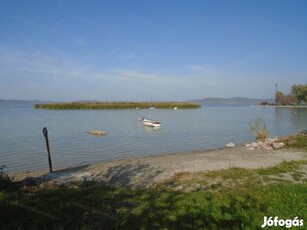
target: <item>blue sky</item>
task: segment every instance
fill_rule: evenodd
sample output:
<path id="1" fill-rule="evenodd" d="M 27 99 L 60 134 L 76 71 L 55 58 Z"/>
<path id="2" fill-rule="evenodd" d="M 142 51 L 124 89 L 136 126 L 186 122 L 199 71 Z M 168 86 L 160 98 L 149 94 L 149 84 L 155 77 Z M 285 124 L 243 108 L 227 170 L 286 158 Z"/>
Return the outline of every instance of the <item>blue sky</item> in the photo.
<path id="1" fill-rule="evenodd" d="M 131 100 L 141 101 L 158 100 L 180 101 L 210 97 L 233 97 L 274 98 L 276 82 L 280 91 L 289 93 L 292 84 L 307 84 L 307 1 L 301 0 L 242 1 L 236 0 L 219 1 L 191 0 L 128 0 L 124 1 L 108 0 L 103 1 L 85 0 L 53 0 L 48 1 L 36 0 L 0 0 L 0 99 L 53 100 L 69 101 L 80 100 L 122 101 Z"/>

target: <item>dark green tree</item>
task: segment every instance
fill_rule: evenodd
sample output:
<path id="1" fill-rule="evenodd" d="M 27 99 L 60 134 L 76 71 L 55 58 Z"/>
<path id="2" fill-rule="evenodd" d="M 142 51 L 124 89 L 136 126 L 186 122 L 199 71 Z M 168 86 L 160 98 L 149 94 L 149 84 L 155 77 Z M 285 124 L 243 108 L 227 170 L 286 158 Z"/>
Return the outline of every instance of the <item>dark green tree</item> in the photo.
<path id="1" fill-rule="evenodd" d="M 292 94 L 293 94 L 297 97 L 299 101 L 306 101 L 307 99 L 307 84 L 303 85 L 293 85 L 291 89 Z"/>

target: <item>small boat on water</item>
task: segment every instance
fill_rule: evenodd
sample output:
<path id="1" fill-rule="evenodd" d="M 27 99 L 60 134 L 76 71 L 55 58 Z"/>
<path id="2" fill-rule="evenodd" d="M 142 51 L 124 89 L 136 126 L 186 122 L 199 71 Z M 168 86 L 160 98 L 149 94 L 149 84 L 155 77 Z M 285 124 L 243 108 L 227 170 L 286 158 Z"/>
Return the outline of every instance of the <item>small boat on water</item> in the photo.
<path id="1" fill-rule="evenodd" d="M 141 119 L 143 120 L 141 120 L 144 126 L 155 127 L 160 127 L 161 125 L 161 123 L 157 121 L 144 118 Z"/>

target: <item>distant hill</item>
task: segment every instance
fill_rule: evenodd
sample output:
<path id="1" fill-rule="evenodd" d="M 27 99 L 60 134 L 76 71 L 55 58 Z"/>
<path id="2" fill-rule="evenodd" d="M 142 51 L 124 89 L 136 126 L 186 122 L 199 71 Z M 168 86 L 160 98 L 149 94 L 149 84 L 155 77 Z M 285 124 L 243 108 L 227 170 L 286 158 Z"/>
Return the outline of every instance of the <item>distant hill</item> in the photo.
<path id="1" fill-rule="evenodd" d="M 32 100 L 27 100 L 11 99 L 0 99 L 0 103 L 17 104 L 24 104 L 29 103 L 27 104 L 42 103 L 54 103 L 59 101 L 48 101 Z"/>
<path id="2" fill-rule="evenodd" d="M 34 104 L 41 103 L 52 103 L 47 101 L 31 100 L 25 100 L 5 99 L 0 99 L 0 107 L 1 109 L 12 108 L 29 108 L 34 106 Z"/>
<path id="3" fill-rule="evenodd" d="M 196 103 L 202 105 L 244 105 L 258 105 L 262 102 L 265 101 L 274 103 L 275 99 L 261 99 L 251 98 L 237 97 L 233 97 L 231 98 L 209 98 L 190 100 L 190 102 Z"/>
<path id="4" fill-rule="evenodd" d="M 25 103 L 36 102 L 34 101 L 26 100 L 22 100 L 8 99 L 0 99 L 0 102 L 3 103 Z"/>

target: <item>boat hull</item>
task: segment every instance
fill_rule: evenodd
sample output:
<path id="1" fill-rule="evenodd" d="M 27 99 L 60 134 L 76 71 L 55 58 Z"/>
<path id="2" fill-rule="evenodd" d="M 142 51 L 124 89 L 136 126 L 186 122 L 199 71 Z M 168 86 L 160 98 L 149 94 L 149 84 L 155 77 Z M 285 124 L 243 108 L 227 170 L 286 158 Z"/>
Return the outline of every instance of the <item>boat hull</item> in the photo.
<path id="1" fill-rule="evenodd" d="M 160 127 L 161 125 L 161 123 L 157 121 L 146 119 L 144 118 L 143 117 L 142 122 L 144 126 L 153 127 Z"/>

